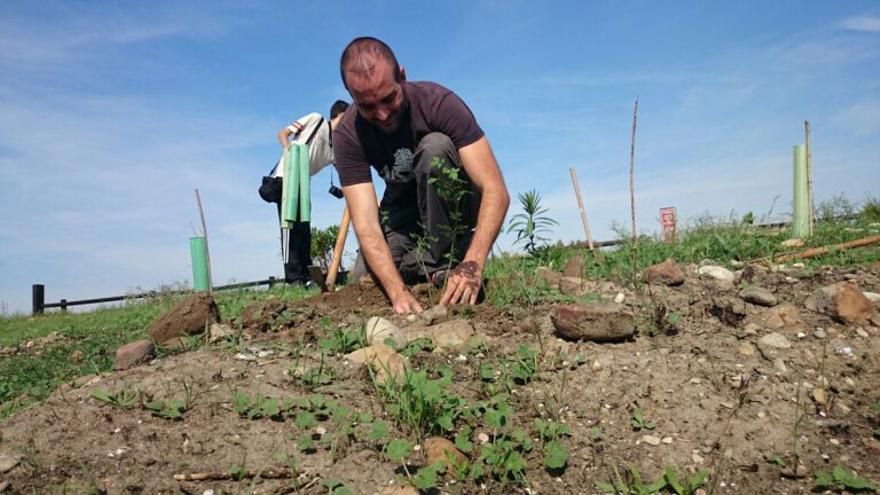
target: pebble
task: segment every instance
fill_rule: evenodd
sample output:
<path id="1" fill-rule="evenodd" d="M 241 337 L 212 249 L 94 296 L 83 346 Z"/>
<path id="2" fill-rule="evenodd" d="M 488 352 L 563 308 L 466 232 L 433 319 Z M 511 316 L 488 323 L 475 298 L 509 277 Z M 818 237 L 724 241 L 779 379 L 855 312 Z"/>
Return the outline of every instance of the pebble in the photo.
<path id="1" fill-rule="evenodd" d="M 816 338 L 821 339 L 825 339 L 827 336 L 826 332 L 820 328 L 813 331 L 813 336 Z"/>
<path id="2" fill-rule="evenodd" d="M 798 332 L 797 335 L 798 338 L 801 339 L 805 338 L 806 336 L 807 335 L 803 332 Z"/>
<path id="3" fill-rule="evenodd" d="M 485 444 L 489 442 L 489 436 L 485 433 L 482 432 L 477 435 L 478 440 L 481 444 Z"/>
<path id="4" fill-rule="evenodd" d="M 857 335 L 863 338 L 869 338 L 869 335 L 863 328 L 859 327 L 855 329 Z"/>
<path id="5" fill-rule="evenodd" d="M 697 464 L 701 464 L 704 462 L 704 458 L 700 455 L 697 453 L 692 453 L 691 458 L 693 462 Z"/>
<path id="6" fill-rule="evenodd" d="M 788 370 L 784 360 L 780 358 L 778 358 L 774 360 L 774 369 L 781 373 L 787 373 Z"/>
<path id="7" fill-rule="evenodd" d="M 410 314 L 406 316 L 406 320 L 411 323 L 413 323 L 417 321 L 418 320 L 418 316 L 415 314 Z"/>
<path id="8" fill-rule="evenodd" d="M 777 332 L 773 332 L 764 336 L 759 339 L 758 343 L 760 347 L 766 346 L 767 347 L 779 349 L 786 349 L 791 347 L 791 344 L 785 336 Z"/>
<path id="9" fill-rule="evenodd" d="M 763 419 L 766 415 L 767 414 L 763 411 L 759 411 L 757 414 L 757 416 L 759 419 Z"/>
<path id="10" fill-rule="evenodd" d="M 755 350 L 752 344 L 748 342 L 744 342 L 738 346 L 737 350 L 739 354 L 746 356 L 752 356 L 755 354 Z"/>
<path id="11" fill-rule="evenodd" d="M 658 446 L 661 444 L 661 440 L 659 437 L 652 435 L 645 435 L 641 437 L 641 441 L 650 445 L 654 446 Z"/>
<path id="12" fill-rule="evenodd" d="M 620 292 L 615 296 L 614 301 L 614 302 L 618 304 L 622 304 L 625 300 L 625 294 L 624 294 L 621 292 Z"/>
<path id="13" fill-rule="evenodd" d="M 671 444 L 673 441 L 672 437 L 664 437 L 661 441 L 662 443 L 667 444 Z"/>
<path id="14" fill-rule="evenodd" d="M 597 360 L 592 364 L 592 371 L 597 372 L 602 370 L 603 368 L 603 366 L 601 362 Z"/>
<path id="15" fill-rule="evenodd" d="M 836 354 L 844 355 L 848 357 L 850 357 L 853 355 L 853 351 L 851 347 L 847 346 L 840 346 L 835 349 Z"/>
<path id="16" fill-rule="evenodd" d="M 835 439 L 836 438 L 832 438 L 828 440 L 832 445 L 839 446 L 840 444 L 839 440 Z"/>
<path id="17" fill-rule="evenodd" d="M 828 402 L 828 398 L 827 394 L 824 389 L 817 388 L 812 391 L 812 396 L 815 402 L 819 404 L 825 406 Z"/>
<path id="18" fill-rule="evenodd" d="M 18 465 L 21 460 L 21 456 L 10 454 L 4 452 L 0 452 L 0 474 L 6 473 Z"/>
<path id="19" fill-rule="evenodd" d="M 315 430 L 316 434 L 320 435 L 318 436 L 323 436 L 327 432 L 326 428 L 322 426 L 318 426 Z"/>

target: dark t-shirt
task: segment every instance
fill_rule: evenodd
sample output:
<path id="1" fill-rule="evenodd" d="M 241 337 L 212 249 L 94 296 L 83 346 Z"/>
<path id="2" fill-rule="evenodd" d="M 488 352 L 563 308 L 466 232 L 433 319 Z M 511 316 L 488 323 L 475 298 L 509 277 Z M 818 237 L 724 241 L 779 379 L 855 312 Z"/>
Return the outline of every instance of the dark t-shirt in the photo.
<path id="1" fill-rule="evenodd" d="M 418 143 L 424 136 L 432 132 L 441 132 L 449 137 L 457 149 L 476 142 L 484 135 L 471 111 L 455 93 L 437 84 L 430 82 L 405 82 L 405 90 L 408 103 L 402 111 L 400 126 L 394 134 L 387 134 L 361 117 L 355 104 L 349 107 L 333 133 L 333 148 L 336 166 L 342 187 L 372 181 L 369 167 L 373 166 L 386 183 L 386 190 L 382 206 L 389 206 L 403 202 L 415 202 L 415 185 L 413 174 L 413 154 Z"/>

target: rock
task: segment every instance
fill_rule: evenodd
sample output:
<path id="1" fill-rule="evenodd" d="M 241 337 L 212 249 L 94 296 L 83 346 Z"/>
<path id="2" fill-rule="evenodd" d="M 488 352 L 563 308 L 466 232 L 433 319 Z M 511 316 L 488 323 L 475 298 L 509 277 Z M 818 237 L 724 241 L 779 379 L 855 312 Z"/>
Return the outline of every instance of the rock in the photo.
<path id="1" fill-rule="evenodd" d="M 368 319 L 365 325 L 365 332 L 366 344 L 371 345 L 381 343 L 385 343 L 385 339 L 390 339 L 395 342 L 395 347 L 398 348 L 406 344 L 407 340 L 406 332 L 402 330 L 390 321 L 380 317 L 375 316 Z"/>
<path id="2" fill-rule="evenodd" d="M 453 464 L 460 465 L 467 461 L 467 457 L 454 446 L 453 442 L 441 437 L 430 437 L 424 441 L 424 447 L 428 466 L 437 462 L 441 462 L 447 466 L 447 470 L 452 470 Z"/>
<path id="3" fill-rule="evenodd" d="M 368 364 L 375 370 L 377 383 L 383 384 L 390 378 L 399 379 L 402 377 L 408 364 L 407 359 L 400 355 L 392 348 L 382 343 L 377 343 L 345 355 L 345 359 L 358 364 Z"/>
<path id="4" fill-rule="evenodd" d="M 551 314 L 551 320 L 559 336 L 571 340 L 586 340 L 598 342 L 605 342 L 623 340 L 633 335 L 635 331 L 633 314 L 620 305 L 612 303 L 583 303 L 585 304 L 562 305 L 555 306 Z"/>
<path id="5" fill-rule="evenodd" d="M 22 456 L 17 454 L 14 454 L 6 452 L 0 452 L 0 475 L 10 471 L 20 463 Z"/>
<path id="6" fill-rule="evenodd" d="M 128 369 L 142 363 L 147 362 L 155 356 L 155 347 L 152 341 L 145 339 L 127 344 L 117 349 L 113 367 L 116 370 L 123 370 Z"/>
<path id="7" fill-rule="evenodd" d="M 873 326 L 880 327 L 880 314 L 873 314 L 869 319 L 869 321 Z"/>
<path id="8" fill-rule="evenodd" d="M 788 304 L 784 304 L 773 308 L 765 312 L 763 318 L 764 322 L 764 326 L 772 330 L 782 330 L 791 332 L 795 332 L 804 330 L 805 324 L 798 310 L 792 305 Z"/>
<path id="9" fill-rule="evenodd" d="M 862 338 L 869 338 L 870 336 L 863 328 L 859 327 L 858 326 L 855 330 L 855 331 L 858 336 Z"/>
<path id="10" fill-rule="evenodd" d="M 816 310 L 824 313 L 838 321 L 849 324 L 858 324 L 863 325 L 867 324 L 868 318 L 874 311 L 874 307 L 870 300 L 851 283 L 843 282 L 820 288 L 814 292 L 815 306 Z"/>
<path id="11" fill-rule="evenodd" d="M 644 279 L 649 283 L 663 284 L 669 286 L 677 286 L 683 284 L 685 280 L 684 274 L 680 267 L 670 258 L 663 262 L 653 265 L 645 270 L 643 274 Z"/>
<path id="12" fill-rule="evenodd" d="M 400 486 L 388 486 L 381 489 L 378 493 L 378 495 L 419 495 L 420 492 L 417 489 L 410 485 L 402 485 Z"/>
<path id="13" fill-rule="evenodd" d="M 661 444 L 661 440 L 659 437 L 652 435 L 644 435 L 641 437 L 641 441 L 650 445 L 654 446 L 658 446 Z"/>
<path id="14" fill-rule="evenodd" d="M 206 292 L 197 292 L 186 298 L 156 320 L 151 323 L 148 332 L 154 342 L 161 344 L 180 337 L 198 334 L 204 332 L 207 325 L 220 321 L 219 310 L 212 296 Z"/>
<path id="15" fill-rule="evenodd" d="M 868 292 L 863 292 L 863 294 L 871 303 L 875 305 L 880 304 L 880 293 Z"/>
<path id="16" fill-rule="evenodd" d="M 490 439 L 488 435 L 489 434 L 483 433 L 485 432 L 481 432 L 477 435 L 477 439 L 480 444 L 484 444 L 488 443 Z"/>
<path id="17" fill-rule="evenodd" d="M 228 325 L 219 323 L 215 323 L 210 326 L 209 331 L 209 342 L 214 343 L 219 341 L 234 334 L 234 332 Z"/>
<path id="18" fill-rule="evenodd" d="M 693 452 L 691 456 L 691 460 L 696 464 L 700 465 L 704 462 L 704 458 L 697 452 Z"/>
<path id="19" fill-rule="evenodd" d="M 761 337 L 758 341 L 758 347 L 761 348 L 786 349 L 791 348 L 791 344 L 786 337 L 778 333 L 774 332 Z"/>
<path id="20" fill-rule="evenodd" d="M 661 439 L 662 443 L 667 444 L 667 445 L 672 443 L 673 441 L 672 437 L 665 437 Z"/>
<path id="21" fill-rule="evenodd" d="M 738 346 L 737 350 L 739 354 L 746 356 L 754 356 L 755 352 L 754 346 L 751 343 L 745 342 Z"/>
<path id="22" fill-rule="evenodd" d="M 824 339 L 828 336 L 827 335 L 822 329 L 816 329 L 813 333 L 813 337 L 820 339 Z"/>
<path id="23" fill-rule="evenodd" d="M 703 266 L 698 269 L 698 275 L 707 276 L 717 280 L 723 283 L 732 285 L 735 281 L 735 277 L 734 273 L 724 267 L 713 265 L 706 265 L 708 266 Z"/>
<path id="24" fill-rule="evenodd" d="M 582 256 L 577 255 L 569 258 L 563 271 L 563 276 L 566 277 L 580 278 L 584 278 L 585 272 L 585 264 L 584 260 Z"/>
<path id="25" fill-rule="evenodd" d="M 557 288 L 559 287 L 562 276 L 560 273 L 555 272 L 550 269 L 546 267 L 538 267 L 535 272 L 536 277 L 542 280 L 551 288 Z"/>
<path id="26" fill-rule="evenodd" d="M 783 359 L 778 357 L 773 360 L 773 363 L 774 369 L 783 374 L 788 372 L 788 369 Z"/>
<path id="27" fill-rule="evenodd" d="M 444 319 L 448 316 L 448 310 L 447 306 L 439 304 L 421 313 L 418 313 L 418 316 L 424 321 L 426 326 L 429 326 Z"/>
<path id="28" fill-rule="evenodd" d="M 828 397 L 827 392 L 823 389 L 819 388 L 815 388 L 812 392 L 812 397 L 815 402 L 820 405 L 825 406 L 828 404 Z"/>
<path id="29" fill-rule="evenodd" d="M 780 243 L 782 247 L 789 248 L 795 248 L 804 246 L 804 242 L 802 239 L 798 239 L 794 238 L 796 239 L 790 239 L 783 241 Z"/>
<path id="30" fill-rule="evenodd" d="M 739 297 L 745 301 L 754 304 L 762 306 L 771 307 L 777 304 L 776 296 L 768 290 L 760 287 L 748 287 L 739 292 Z"/>
<path id="31" fill-rule="evenodd" d="M 472 325 L 468 320 L 460 319 L 456 319 L 429 327 L 418 329 L 411 329 L 407 334 L 407 339 L 411 341 L 423 338 L 430 338 L 436 350 L 456 350 L 464 346 L 475 333 Z"/>
<path id="32" fill-rule="evenodd" d="M 625 294 L 621 292 L 620 292 L 614 297 L 614 302 L 618 304 L 623 304 L 626 298 Z"/>
<path id="33" fill-rule="evenodd" d="M 595 284 L 579 277 L 567 277 L 563 276 L 560 280 L 559 289 L 563 294 L 577 296 L 585 294 L 595 289 Z"/>

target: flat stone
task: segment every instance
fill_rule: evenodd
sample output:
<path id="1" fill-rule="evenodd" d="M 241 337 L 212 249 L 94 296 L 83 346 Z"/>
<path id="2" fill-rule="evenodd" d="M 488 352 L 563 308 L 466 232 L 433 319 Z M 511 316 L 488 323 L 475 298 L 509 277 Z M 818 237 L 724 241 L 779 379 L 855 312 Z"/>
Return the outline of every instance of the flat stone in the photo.
<path id="1" fill-rule="evenodd" d="M 557 335 L 568 340 L 585 340 L 597 342 L 606 342 L 623 340 L 633 335 L 635 331 L 633 314 L 620 305 L 613 303 L 583 303 L 585 304 L 561 305 L 555 306 L 551 314 L 551 320 L 556 330 Z"/>
<path id="2" fill-rule="evenodd" d="M 407 334 L 393 323 L 381 317 L 373 316 L 366 321 L 365 328 L 365 336 L 367 344 L 371 345 L 381 343 L 385 343 L 386 339 L 392 340 L 397 348 L 406 344 L 407 340 Z"/>
<path id="3" fill-rule="evenodd" d="M 748 342 L 744 342 L 738 346 L 737 350 L 739 354 L 746 356 L 755 356 L 755 349 L 752 344 Z"/>
<path id="4" fill-rule="evenodd" d="M 624 303 L 624 302 L 626 298 L 625 294 L 621 292 L 620 292 L 615 296 L 614 301 L 615 303 L 620 304 Z"/>
<path id="5" fill-rule="evenodd" d="M 783 304 L 766 311 L 763 316 L 764 326 L 772 330 L 783 330 L 789 332 L 803 331 L 805 328 L 805 324 L 797 308 L 790 304 Z"/>
<path id="6" fill-rule="evenodd" d="M 842 282 L 817 289 L 812 295 L 815 310 L 826 314 L 836 320 L 848 324 L 858 324 L 863 325 L 867 324 L 868 319 L 874 311 L 874 307 L 870 300 L 853 284 L 846 282 Z"/>
<path id="7" fill-rule="evenodd" d="M 127 344 L 117 349 L 113 366 L 115 370 L 123 370 L 128 369 L 142 363 L 147 362 L 155 356 L 155 346 L 151 340 L 145 339 Z"/>
<path id="8" fill-rule="evenodd" d="M 207 325 L 220 321 L 219 310 L 212 296 L 207 292 L 198 292 L 191 295 L 176 305 L 160 317 L 151 323 L 148 332 L 153 341 L 160 344 L 181 337 L 199 334 L 205 331 Z"/>
<path id="9" fill-rule="evenodd" d="M 828 397 L 827 392 L 823 389 L 819 388 L 815 388 L 812 392 L 812 398 L 817 404 L 825 406 L 828 402 Z"/>
<path id="10" fill-rule="evenodd" d="M 684 271 L 670 258 L 663 262 L 651 266 L 646 269 L 643 274 L 644 279 L 649 283 L 663 284 L 669 286 L 677 286 L 683 284 L 685 280 Z"/>
<path id="11" fill-rule="evenodd" d="M 770 291 L 760 287 L 748 287 L 739 292 L 739 297 L 745 301 L 754 304 L 762 306 L 771 307 L 777 305 L 777 297 Z"/>
<path id="12" fill-rule="evenodd" d="M 367 364 L 371 366 L 376 373 L 376 379 L 378 383 L 383 384 L 389 379 L 392 378 L 399 380 L 403 375 L 408 365 L 408 361 L 392 348 L 382 343 L 377 343 L 345 355 L 345 359 L 357 364 Z"/>
<path id="13" fill-rule="evenodd" d="M 729 270 L 723 267 L 714 265 L 706 265 L 708 266 L 703 266 L 698 269 L 698 274 L 702 276 L 706 276 L 720 281 L 726 284 L 732 284 L 735 280 L 735 274 Z"/>
<path id="14" fill-rule="evenodd" d="M 583 257 L 578 255 L 569 258 L 563 271 L 563 276 L 568 277 L 580 278 L 584 278 L 585 274 L 585 263 Z"/>
<path id="15" fill-rule="evenodd" d="M 436 350 L 457 350 L 463 347 L 475 334 L 472 324 L 467 320 L 461 319 L 457 319 L 435 325 L 430 327 L 410 329 L 407 333 L 407 340 L 412 341 L 423 338 L 429 338 Z"/>
<path id="16" fill-rule="evenodd" d="M 425 323 L 425 325 L 429 326 L 447 318 L 448 314 L 448 308 L 447 306 L 439 304 L 418 314 L 418 317 L 422 319 Z"/>
<path id="17" fill-rule="evenodd" d="M 220 323 L 215 323 L 210 325 L 209 330 L 209 342 L 214 343 L 219 341 L 234 334 L 233 329 L 228 325 Z"/>
<path id="18" fill-rule="evenodd" d="M 871 303 L 875 305 L 880 304 L 880 293 L 868 292 L 863 292 L 863 294 Z"/>

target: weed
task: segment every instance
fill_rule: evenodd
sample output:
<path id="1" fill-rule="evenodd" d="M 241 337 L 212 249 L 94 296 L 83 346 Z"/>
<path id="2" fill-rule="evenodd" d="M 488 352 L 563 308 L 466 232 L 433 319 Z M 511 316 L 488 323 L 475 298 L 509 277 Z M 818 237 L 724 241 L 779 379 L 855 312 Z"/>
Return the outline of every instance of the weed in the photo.
<path id="1" fill-rule="evenodd" d="M 521 428 L 515 428 L 510 433 L 496 437 L 494 441 L 483 445 L 480 452 L 479 459 L 488 469 L 488 474 L 500 480 L 505 481 L 511 479 L 518 481 L 524 481 L 525 475 L 526 461 L 524 455 L 532 450 L 534 446 L 531 440 Z"/>
<path id="2" fill-rule="evenodd" d="M 461 415 L 466 406 L 464 400 L 448 391 L 452 381 L 452 372 L 447 369 L 441 369 L 441 376 L 436 379 L 430 379 L 426 370 L 416 371 L 405 370 L 401 381 L 390 379 L 383 385 L 376 384 L 379 394 L 385 403 L 385 411 L 395 419 L 400 427 L 409 432 L 414 433 L 421 438 L 429 434 L 453 431 L 456 418 Z"/>
<path id="3" fill-rule="evenodd" d="M 111 393 L 103 389 L 98 388 L 90 390 L 90 396 L 95 399 L 112 405 L 121 409 L 131 409 L 139 405 L 141 397 L 140 391 L 135 389 L 130 389 L 127 384 L 123 384 L 123 387 L 117 392 Z"/>
<path id="4" fill-rule="evenodd" d="M 600 481 L 595 484 L 597 489 L 603 493 L 609 494 L 638 495 L 651 495 L 656 493 L 663 489 L 667 484 L 666 477 L 662 475 L 655 481 L 646 483 L 642 478 L 641 474 L 636 466 L 630 466 L 629 471 L 625 472 L 621 474 L 617 466 L 612 463 L 611 468 L 613 476 L 609 482 Z"/>
<path id="5" fill-rule="evenodd" d="M 537 370 L 537 352 L 530 347 L 524 344 L 517 347 L 517 357 L 511 366 L 511 374 L 516 381 L 520 384 L 527 384 L 535 374 Z"/>
<path id="6" fill-rule="evenodd" d="M 183 414 L 187 409 L 185 402 L 183 400 L 175 399 L 162 399 L 149 401 L 144 404 L 145 408 L 150 411 L 152 415 L 171 420 L 178 420 L 182 419 Z"/>
<path id="7" fill-rule="evenodd" d="M 249 419 L 270 418 L 280 419 L 282 414 L 281 402 L 278 398 L 265 397 L 259 392 L 252 397 L 242 391 L 236 390 L 233 395 L 232 401 L 234 411 L 241 416 Z"/>
<path id="8" fill-rule="evenodd" d="M 815 485 L 817 489 L 829 489 L 854 492 L 861 491 L 869 491 L 873 492 L 877 491 L 877 487 L 868 480 L 860 477 L 850 470 L 840 465 L 836 465 L 830 474 L 822 470 L 817 470 L 815 474 Z"/>
<path id="9" fill-rule="evenodd" d="M 339 480 L 335 478 L 327 478 L 322 481 L 322 485 L 328 490 L 326 495 L 354 495 L 355 493 L 351 488 L 347 487 Z"/>
<path id="10" fill-rule="evenodd" d="M 653 430 L 655 426 L 654 422 L 646 419 L 643 411 L 640 407 L 636 407 L 632 413 L 631 423 L 634 430 L 638 431 L 642 429 L 649 430 Z"/>
<path id="11" fill-rule="evenodd" d="M 702 486 L 709 473 L 707 469 L 701 469 L 689 477 L 683 478 L 683 483 L 679 478 L 674 469 L 670 467 L 665 467 L 663 476 L 668 487 L 672 489 L 677 495 L 692 495 L 696 493 L 698 489 Z"/>
<path id="12" fill-rule="evenodd" d="M 336 326 L 331 327 L 331 322 L 330 318 L 325 316 L 321 319 L 321 323 L 326 333 L 330 333 L 329 337 L 318 340 L 319 347 L 330 354 L 344 354 L 360 348 L 366 346 L 366 340 L 363 329 L 344 330 Z"/>

